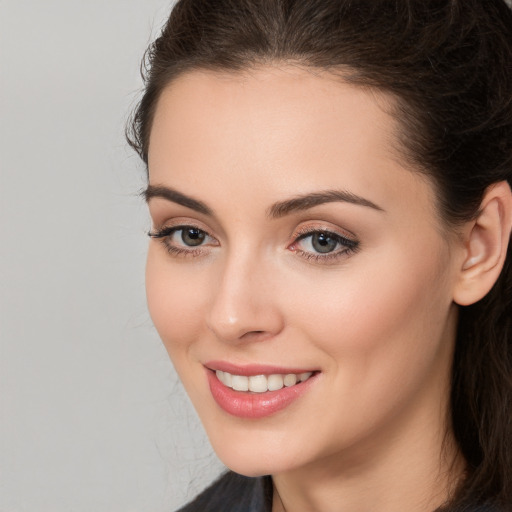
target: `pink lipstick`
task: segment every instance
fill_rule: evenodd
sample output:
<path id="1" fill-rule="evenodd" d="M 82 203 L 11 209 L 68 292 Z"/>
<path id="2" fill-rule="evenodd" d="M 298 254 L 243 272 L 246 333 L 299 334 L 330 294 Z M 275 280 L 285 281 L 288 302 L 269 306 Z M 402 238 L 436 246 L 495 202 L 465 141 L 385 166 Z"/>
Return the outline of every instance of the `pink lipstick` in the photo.
<path id="1" fill-rule="evenodd" d="M 239 366 L 224 362 L 209 362 L 205 364 L 210 390 L 215 401 L 224 411 L 236 417 L 256 419 L 265 417 L 281 411 L 304 394 L 317 379 L 318 371 L 295 368 L 285 368 L 276 366 L 260 365 Z"/>

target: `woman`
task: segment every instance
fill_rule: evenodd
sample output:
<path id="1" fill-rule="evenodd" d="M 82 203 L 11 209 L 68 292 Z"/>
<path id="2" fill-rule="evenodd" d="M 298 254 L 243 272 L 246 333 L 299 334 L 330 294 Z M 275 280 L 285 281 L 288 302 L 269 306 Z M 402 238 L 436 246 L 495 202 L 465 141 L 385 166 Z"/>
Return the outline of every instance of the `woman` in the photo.
<path id="1" fill-rule="evenodd" d="M 145 92 L 134 116 L 130 140 L 148 167 L 147 199 L 152 220 L 147 268 L 147 294 L 151 316 L 219 457 L 231 470 L 183 511 L 355 511 L 512 510 L 512 275 L 509 246 L 512 218 L 512 14 L 504 1 L 456 0 L 179 0 L 159 38 L 149 49 Z"/>

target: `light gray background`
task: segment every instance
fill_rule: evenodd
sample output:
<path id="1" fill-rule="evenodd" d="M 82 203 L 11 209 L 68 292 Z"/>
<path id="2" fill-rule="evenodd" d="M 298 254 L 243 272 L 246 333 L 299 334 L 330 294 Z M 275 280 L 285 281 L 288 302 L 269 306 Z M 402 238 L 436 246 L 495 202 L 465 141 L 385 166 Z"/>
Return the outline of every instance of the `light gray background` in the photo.
<path id="1" fill-rule="evenodd" d="M 144 292 L 144 263 L 149 223 L 143 202 L 136 194 L 144 185 L 144 169 L 123 139 L 124 122 L 140 91 L 139 62 L 147 43 L 156 35 L 170 10 L 171 0 L 0 0 L 0 512 L 155 512 L 176 510 L 221 471 L 177 378 L 147 314 Z"/>
<path id="2" fill-rule="evenodd" d="M 177 380 L 146 311 L 143 273 L 148 223 L 144 206 L 136 194 L 144 185 L 144 170 L 123 139 L 123 125 L 141 86 L 137 68 L 144 49 L 159 30 L 170 9 L 170 0 L 0 0 L 0 512 L 150 512 L 172 511 L 195 494 L 221 470 Z"/>

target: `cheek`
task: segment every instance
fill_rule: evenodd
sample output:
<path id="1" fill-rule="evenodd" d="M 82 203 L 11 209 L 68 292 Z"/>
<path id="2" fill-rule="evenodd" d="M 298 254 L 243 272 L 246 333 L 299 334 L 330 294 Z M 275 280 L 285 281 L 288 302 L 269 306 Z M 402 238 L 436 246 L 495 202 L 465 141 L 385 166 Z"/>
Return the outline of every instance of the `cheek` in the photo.
<path id="1" fill-rule="evenodd" d="M 381 252 L 380 265 L 371 265 L 361 260 L 356 266 L 356 259 L 341 272 L 334 273 L 325 281 L 301 277 L 294 295 L 288 294 L 288 325 L 293 325 L 298 340 L 321 362 L 325 380 L 325 392 L 319 396 L 312 407 L 311 416 L 325 418 L 321 425 L 314 424 L 315 434 L 329 441 L 325 451 L 350 446 L 362 439 L 369 439 L 382 427 L 403 418 L 402 412 L 410 411 L 427 403 L 434 408 L 439 407 L 449 383 L 451 344 L 445 333 L 454 334 L 447 327 L 452 325 L 449 279 L 446 274 L 445 256 L 440 251 L 439 258 L 424 259 L 421 251 L 402 255 L 390 250 L 385 259 Z M 393 260 L 393 266 L 386 265 Z"/>
<path id="2" fill-rule="evenodd" d="M 149 311 L 153 322 L 169 354 L 175 363 L 182 354 L 186 353 L 192 341 L 196 338 L 200 328 L 200 320 L 203 316 L 200 302 L 203 295 L 198 287 L 199 280 L 193 280 L 188 272 L 183 272 L 179 265 L 171 264 L 166 256 L 161 254 L 161 247 L 149 247 L 146 268 L 146 292 Z"/>
<path id="3" fill-rule="evenodd" d="M 294 315 L 296 328 L 308 336 L 308 341 L 326 354 L 338 378 L 346 379 L 347 390 L 357 385 L 360 389 L 380 388 L 387 383 L 394 387 L 412 379 L 420 379 L 420 372 L 426 373 L 437 356 L 446 328 L 451 308 L 450 282 L 446 271 L 448 259 L 441 246 L 438 251 L 427 258 L 423 257 L 424 252 L 419 249 L 404 254 L 393 248 L 380 252 L 379 257 L 369 261 L 362 255 L 356 255 L 343 271 L 331 276 L 325 281 L 319 279 L 313 287 L 309 279 L 308 294 L 296 294 L 294 299 L 290 296 L 290 315 Z M 306 286 L 307 278 L 303 278 L 302 287 Z"/>
<path id="4" fill-rule="evenodd" d="M 174 367 L 187 392 L 197 408 L 201 404 L 204 391 L 207 387 L 206 378 L 202 367 L 197 361 L 193 354 L 194 346 L 204 335 L 205 306 L 203 302 L 207 294 L 207 276 L 200 272 L 190 272 L 186 270 L 187 265 L 177 265 L 169 260 L 169 256 L 163 253 L 162 248 L 153 246 L 149 248 L 146 269 L 146 292 L 149 311 L 154 325 L 168 353 Z"/>

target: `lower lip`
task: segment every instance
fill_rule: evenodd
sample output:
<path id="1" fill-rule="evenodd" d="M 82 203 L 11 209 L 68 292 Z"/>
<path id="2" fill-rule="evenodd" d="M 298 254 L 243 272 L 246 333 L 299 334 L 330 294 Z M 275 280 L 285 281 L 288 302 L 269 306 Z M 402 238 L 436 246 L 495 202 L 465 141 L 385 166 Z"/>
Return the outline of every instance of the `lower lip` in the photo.
<path id="1" fill-rule="evenodd" d="M 256 419 L 266 417 L 276 413 L 284 409 L 301 396 L 310 388 L 317 375 L 315 374 L 305 381 L 276 391 L 269 391 L 262 393 L 257 393 L 236 391 L 231 388 L 227 387 L 219 381 L 214 371 L 208 369 L 207 372 L 210 390 L 215 401 L 224 411 L 236 417 Z"/>

